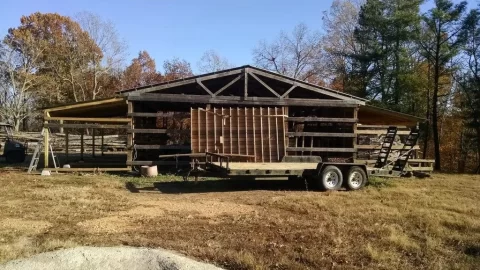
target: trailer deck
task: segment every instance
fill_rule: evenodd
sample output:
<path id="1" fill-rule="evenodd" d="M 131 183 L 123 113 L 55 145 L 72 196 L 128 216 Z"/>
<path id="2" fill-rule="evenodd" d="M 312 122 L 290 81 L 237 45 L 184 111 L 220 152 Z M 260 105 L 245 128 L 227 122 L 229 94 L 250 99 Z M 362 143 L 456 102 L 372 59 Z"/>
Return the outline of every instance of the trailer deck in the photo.
<path id="1" fill-rule="evenodd" d="M 218 170 L 227 170 L 227 174 L 230 176 L 247 176 L 249 175 L 258 177 L 279 176 L 299 176 L 303 175 L 306 170 L 312 170 L 312 171 L 317 169 L 318 163 L 289 163 L 285 162 L 275 163 L 263 163 L 241 162 L 229 163 L 228 168 L 223 166 L 220 162 L 213 162 L 209 164 Z"/>

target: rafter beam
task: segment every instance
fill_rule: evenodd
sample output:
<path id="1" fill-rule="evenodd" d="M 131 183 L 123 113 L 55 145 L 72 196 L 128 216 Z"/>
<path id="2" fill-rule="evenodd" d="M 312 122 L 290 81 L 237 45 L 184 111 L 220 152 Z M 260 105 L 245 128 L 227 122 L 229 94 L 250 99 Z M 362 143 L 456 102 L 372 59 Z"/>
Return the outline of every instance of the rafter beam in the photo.
<path id="1" fill-rule="evenodd" d="M 201 81 L 198 77 L 196 80 L 197 84 L 201 86 L 201 88 L 203 88 L 206 92 L 212 96 L 215 96 L 215 94 L 213 94 L 213 92 L 208 89 L 202 82 L 202 79 Z"/>
<path id="2" fill-rule="evenodd" d="M 292 79 L 285 78 L 284 76 L 275 75 L 256 69 L 251 69 L 250 74 L 255 74 L 263 76 L 272 79 L 284 82 L 292 85 L 296 83 L 298 85 L 297 86 L 322 94 L 332 97 L 344 100 L 351 99 L 357 100 L 362 105 L 366 104 L 364 100 L 347 94 L 339 93 L 333 90 L 326 90 L 321 88 L 317 86 L 314 86 L 304 82 L 300 82 L 296 80 Z"/>
<path id="3" fill-rule="evenodd" d="M 225 90 L 239 80 L 243 77 L 243 74 L 241 74 L 234 79 L 219 90 L 215 93 L 214 92 L 213 96 L 216 96 Z"/>
<path id="4" fill-rule="evenodd" d="M 234 70 L 207 75 L 190 78 L 163 83 L 155 86 L 141 88 L 139 89 L 134 89 L 118 92 L 121 94 L 127 95 L 130 93 L 146 93 L 153 92 L 174 87 L 182 86 L 184 85 L 197 83 L 196 82 L 198 78 L 201 81 L 209 80 L 224 77 L 242 73 L 241 69 Z"/>
<path id="5" fill-rule="evenodd" d="M 283 98 L 284 98 L 297 87 L 297 84 L 295 83 L 291 86 L 293 87 L 291 87 L 280 97 Z"/>
<path id="6" fill-rule="evenodd" d="M 249 72 L 250 75 L 260 83 L 271 92 L 276 96 L 280 98 L 281 98 L 281 96 L 269 86 L 254 74 L 255 73 Z"/>

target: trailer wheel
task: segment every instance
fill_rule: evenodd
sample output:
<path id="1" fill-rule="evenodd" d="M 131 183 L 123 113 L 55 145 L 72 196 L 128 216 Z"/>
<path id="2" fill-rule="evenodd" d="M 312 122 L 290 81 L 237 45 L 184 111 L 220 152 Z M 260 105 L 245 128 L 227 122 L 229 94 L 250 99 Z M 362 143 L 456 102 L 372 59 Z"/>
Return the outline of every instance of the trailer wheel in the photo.
<path id="1" fill-rule="evenodd" d="M 352 166 L 354 167 L 351 167 L 348 173 L 348 176 L 346 184 L 348 190 L 358 190 L 362 188 L 366 185 L 367 181 L 367 177 L 365 171 L 361 168 L 357 166 Z"/>
<path id="2" fill-rule="evenodd" d="M 321 180 L 319 184 L 320 188 L 327 191 L 330 190 L 337 190 L 341 188 L 343 183 L 343 176 L 341 171 L 338 167 L 331 165 L 329 165 L 324 168 L 321 174 Z"/>

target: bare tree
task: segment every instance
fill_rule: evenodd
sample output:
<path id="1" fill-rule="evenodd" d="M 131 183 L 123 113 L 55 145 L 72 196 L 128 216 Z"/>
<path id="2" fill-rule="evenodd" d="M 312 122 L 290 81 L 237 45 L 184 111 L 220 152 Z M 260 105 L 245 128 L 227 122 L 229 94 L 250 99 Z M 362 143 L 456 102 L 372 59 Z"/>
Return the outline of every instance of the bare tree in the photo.
<path id="1" fill-rule="evenodd" d="M 23 120 L 35 113 L 33 106 L 35 96 L 33 92 L 39 78 L 35 73 L 35 57 L 39 57 L 41 53 L 40 50 L 31 52 L 28 56 L 4 44 L 0 44 L 0 118 L 4 121 L 12 123 L 16 131 L 18 131 Z"/>
<path id="2" fill-rule="evenodd" d="M 96 99 L 105 89 L 106 80 L 102 79 L 107 75 L 119 73 L 123 67 L 126 60 L 127 45 L 125 41 L 120 40 L 118 32 L 112 22 L 102 19 L 99 15 L 88 12 L 82 12 L 75 15 L 75 20 L 78 22 L 82 29 L 88 33 L 90 37 L 100 49 L 103 57 L 98 59 L 94 59 L 93 63 L 89 67 L 88 77 L 81 83 L 80 88 L 84 91 L 89 91 L 90 93 L 91 99 Z"/>
<path id="3" fill-rule="evenodd" d="M 321 39 L 321 34 L 310 31 L 305 24 L 298 24 L 290 34 L 282 32 L 277 39 L 270 43 L 262 40 L 253 51 L 253 59 L 256 66 L 298 79 L 313 82 L 317 82 L 322 80 L 324 70 L 322 58 L 323 57 Z"/>
<path id="4" fill-rule="evenodd" d="M 207 50 L 203 55 L 199 62 L 197 63 L 198 69 L 201 73 L 207 73 L 219 71 L 231 68 L 233 67 L 225 57 L 221 57 L 216 51 L 212 50 Z"/>
<path id="5" fill-rule="evenodd" d="M 325 58 L 328 64 L 330 76 L 335 82 L 333 87 L 338 88 L 343 88 L 346 79 L 351 68 L 351 58 L 347 56 L 357 53 L 358 44 L 356 43 L 354 34 L 355 29 L 358 25 L 358 19 L 361 6 L 365 3 L 365 0 L 334 0 L 329 11 L 324 11 L 322 19 L 325 32 L 325 36 L 323 38 L 323 44 L 326 55 Z"/>

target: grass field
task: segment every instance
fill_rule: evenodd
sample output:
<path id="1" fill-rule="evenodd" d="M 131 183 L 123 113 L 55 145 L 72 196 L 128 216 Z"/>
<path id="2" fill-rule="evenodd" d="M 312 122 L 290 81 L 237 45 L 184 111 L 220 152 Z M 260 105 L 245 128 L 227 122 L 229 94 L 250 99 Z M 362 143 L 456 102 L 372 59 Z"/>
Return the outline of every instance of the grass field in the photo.
<path id="1" fill-rule="evenodd" d="M 108 246 L 122 245 L 166 248 L 230 269 L 425 269 L 478 269 L 480 265 L 480 176 L 458 175 L 437 175 L 429 179 L 374 180 L 366 189 L 355 192 L 316 192 L 290 188 L 285 181 L 260 181 L 254 182 L 217 180 L 184 183 L 167 176 L 151 179 L 103 175 L 62 175 L 43 177 L 13 172 L 0 172 L 0 262 L 51 250 L 81 245 Z"/>

